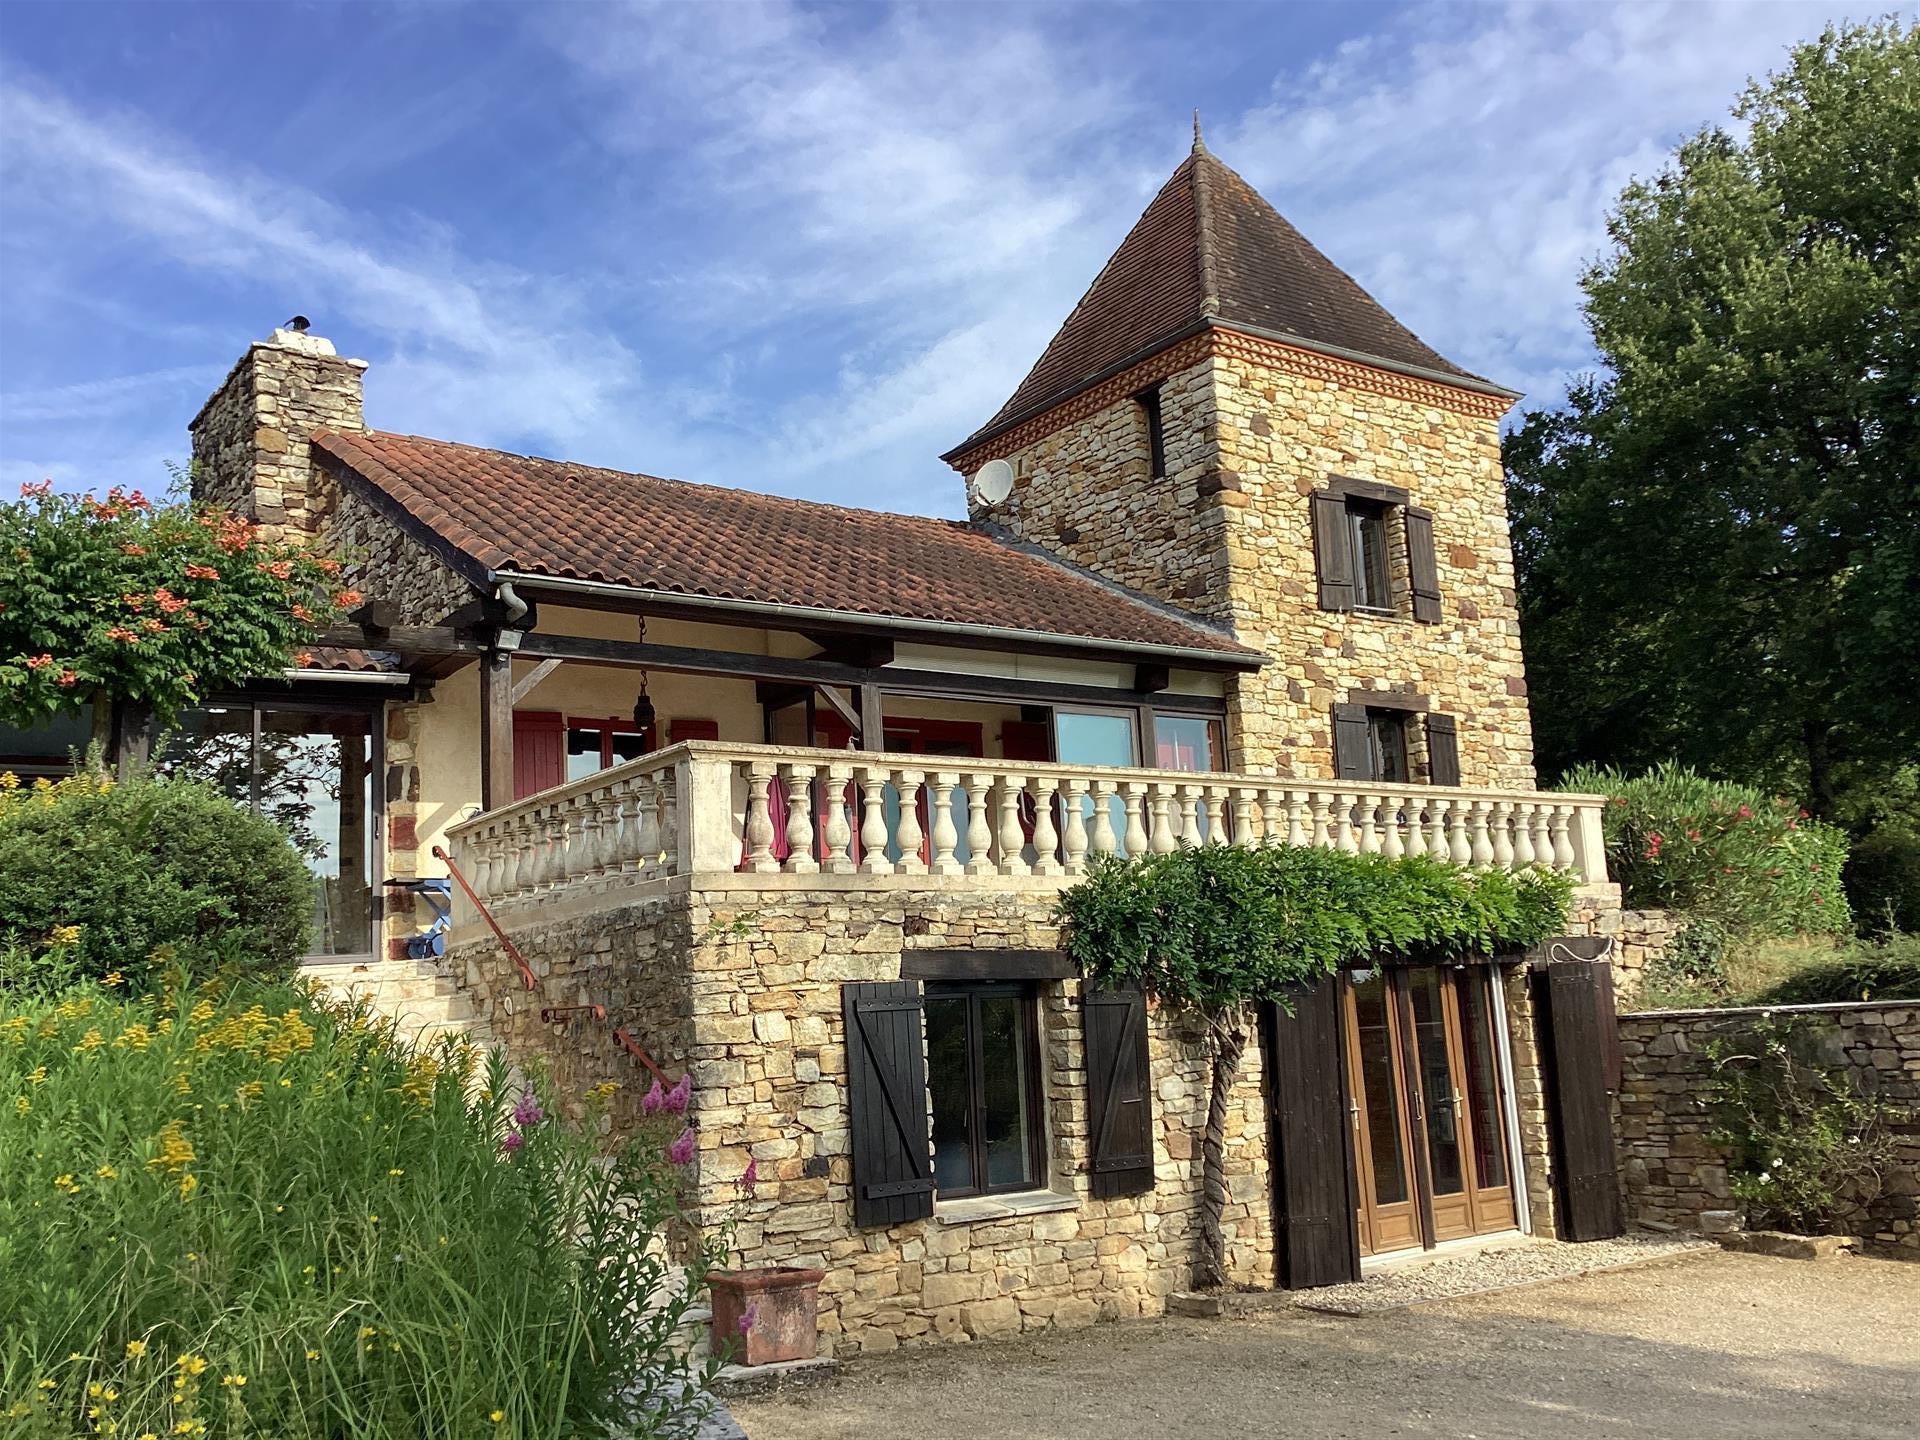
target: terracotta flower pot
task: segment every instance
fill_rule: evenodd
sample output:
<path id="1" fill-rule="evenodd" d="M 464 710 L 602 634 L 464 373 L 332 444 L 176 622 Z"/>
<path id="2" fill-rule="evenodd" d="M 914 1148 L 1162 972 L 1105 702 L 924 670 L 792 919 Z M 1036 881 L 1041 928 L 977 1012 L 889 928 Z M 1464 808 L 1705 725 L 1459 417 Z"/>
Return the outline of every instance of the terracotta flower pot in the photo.
<path id="1" fill-rule="evenodd" d="M 817 1353 L 817 1288 L 825 1274 L 824 1270 L 781 1266 L 710 1274 L 714 1353 L 728 1353 L 733 1364 L 756 1365 L 810 1359 Z"/>

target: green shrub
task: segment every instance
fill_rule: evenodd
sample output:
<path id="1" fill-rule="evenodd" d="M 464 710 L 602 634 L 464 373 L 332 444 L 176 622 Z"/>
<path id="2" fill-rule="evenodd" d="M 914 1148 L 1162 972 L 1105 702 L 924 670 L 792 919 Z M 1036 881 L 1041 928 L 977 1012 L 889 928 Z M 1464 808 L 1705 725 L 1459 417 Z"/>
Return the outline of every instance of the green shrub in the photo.
<path id="1" fill-rule="evenodd" d="M 1713 1141 L 1727 1149 L 1730 1192 L 1747 1207 L 1750 1224 L 1809 1233 L 1826 1232 L 1878 1195 L 1899 1154 L 1886 1107 L 1853 1091 L 1842 1072 L 1815 1064 L 1792 1023 L 1764 1023 L 1736 1042 L 1715 1042 L 1707 1051 L 1714 1068 L 1706 1099 Z"/>
<path id="2" fill-rule="evenodd" d="M 313 910 L 313 882 L 300 857 L 281 831 L 209 787 L 186 779 L 139 779 L 119 784 L 98 773 L 82 773 L 55 783 L 21 787 L 0 776 L 0 951 L 9 952 L 7 984 L 36 979 L 48 983 L 120 972 L 133 989 L 150 982 L 170 955 L 257 967 L 289 967 L 306 948 Z"/>
<path id="3" fill-rule="evenodd" d="M 1844 878 L 1850 903 L 1864 933 L 1920 931 L 1920 763 L 1855 782 L 1841 798 L 1841 817 L 1855 837 Z"/>
<path id="4" fill-rule="evenodd" d="M 1068 951 L 1096 984 L 1140 983 L 1172 1005 L 1227 1009 L 1257 1000 L 1280 1000 L 1298 982 L 1387 952 L 1436 957 L 1537 942 L 1563 930 L 1572 880 L 1554 870 L 1474 871 L 1429 858 L 1352 855 L 1320 847 L 1206 845 L 1128 859 L 1105 857 L 1061 898 Z"/>
<path id="5" fill-rule="evenodd" d="M 1643 998 L 1646 1008 L 1703 1008 L 1723 1002 L 1730 987 L 1725 967 L 1726 957 L 1735 938 L 1724 924 L 1711 919 L 1695 919 L 1671 937 L 1662 953 L 1647 964 L 1644 976 L 1645 992 Z"/>
<path id="6" fill-rule="evenodd" d="M 1920 935 L 1893 936 L 1881 943 L 1855 943 L 1839 958 L 1806 966 L 1782 981 L 1747 999 L 1742 1003 L 1775 1005 L 1837 1003 L 1865 1000 L 1920 1000 Z"/>
<path id="7" fill-rule="evenodd" d="M 1604 818 L 1609 867 L 1628 907 L 1673 909 L 1720 922 L 1731 930 L 1770 935 L 1850 933 L 1851 915 L 1840 877 L 1849 853 L 1845 832 L 1813 819 L 1789 801 L 1745 786 L 1706 779 L 1683 767 L 1664 765 L 1633 779 L 1613 770 L 1582 767 L 1563 777 L 1563 789 L 1607 795 Z"/>
<path id="8" fill-rule="evenodd" d="M 628 1146 L 606 1158 L 587 1140 L 599 1108 L 591 1096 L 579 1130 L 547 1115 L 557 1097 L 521 1090 L 498 1053 L 479 1072 L 471 1049 L 408 1050 L 363 1013 L 324 1008 L 293 987 L 242 981 L 224 996 L 213 986 L 128 1000 L 100 990 L 10 1005 L 0 1028 L 0 1412 L 9 1437 L 95 1434 L 94 1419 L 111 1420 L 114 1434 L 308 1438 L 601 1436 L 616 1414 L 652 1416 L 636 1433 L 655 1436 L 695 1373 L 672 1355 L 672 1337 L 716 1252 L 683 1253 L 693 1286 L 676 1289 L 666 1241 L 682 1232 L 675 1169 L 654 1146 Z"/>

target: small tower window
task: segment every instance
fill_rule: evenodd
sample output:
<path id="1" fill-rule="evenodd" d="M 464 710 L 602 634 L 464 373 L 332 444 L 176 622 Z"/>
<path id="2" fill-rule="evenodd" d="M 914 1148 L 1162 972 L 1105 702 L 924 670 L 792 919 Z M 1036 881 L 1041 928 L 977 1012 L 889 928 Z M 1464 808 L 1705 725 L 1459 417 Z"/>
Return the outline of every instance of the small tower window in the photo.
<path id="1" fill-rule="evenodd" d="M 1387 553 L 1387 515 L 1384 507 L 1366 500 L 1350 498 L 1345 502 L 1353 585 L 1353 609 L 1392 614 L 1393 608 Z"/>
<path id="2" fill-rule="evenodd" d="M 1160 394 L 1157 387 L 1142 392 L 1135 397 L 1145 419 L 1150 459 L 1150 476 L 1155 479 L 1165 478 L 1165 449 Z"/>

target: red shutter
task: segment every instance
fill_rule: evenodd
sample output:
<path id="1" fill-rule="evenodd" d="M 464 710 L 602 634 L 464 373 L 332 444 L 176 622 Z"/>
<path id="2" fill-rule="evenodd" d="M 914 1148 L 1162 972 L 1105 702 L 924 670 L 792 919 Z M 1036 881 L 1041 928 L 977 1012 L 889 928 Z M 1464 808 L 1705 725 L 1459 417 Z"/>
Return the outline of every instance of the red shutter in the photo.
<path id="1" fill-rule="evenodd" d="M 560 712 L 538 712 L 516 711 L 513 716 L 514 793 L 516 801 L 560 785 L 565 779 L 565 722 Z"/>
<path id="2" fill-rule="evenodd" d="M 678 743 L 684 741 L 718 741 L 720 737 L 717 720 L 706 718 L 676 717 L 669 722 L 669 743 Z"/>

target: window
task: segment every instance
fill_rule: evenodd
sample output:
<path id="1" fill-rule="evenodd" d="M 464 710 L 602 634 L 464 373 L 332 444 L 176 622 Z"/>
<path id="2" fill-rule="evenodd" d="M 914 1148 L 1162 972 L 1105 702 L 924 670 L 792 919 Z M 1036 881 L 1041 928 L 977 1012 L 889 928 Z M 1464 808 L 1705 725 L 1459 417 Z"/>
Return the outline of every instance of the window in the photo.
<path id="1" fill-rule="evenodd" d="M 1039 1188 L 1045 1173 L 1036 1000 L 1032 988 L 1024 983 L 929 985 L 925 1001 L 929 1088 L 932 1110 L 933 1170 L 936 1192 L 942 1198 Z"/>
<path id="2" fill-rule="evenodd" d="M 1153 719 L 1156 768 L 1190 772 L 1211 772 L 1222 768 L 1224 749 L 1221 721 L 1200 716 L 1155 712 Z"/>
<path id="3" fill-rule="evenodd" d="M 379 917 L 376 873 L 381 854 L 379 820 L 380 789 L 375 783 L 381 762 L 376 708 L 343 702 L 333 707 L 310 701 L 281 705 L 241 701 L 182 712 L 174 731 L 160 741 L 160 768 L 206 780 L 275 823 L 287 833 L 318 882 L 308 953 L 314 957 L 372 955 Z"/>
<path id="4" fill-rule="evenodd" d="M 1156 388 L 1139 393 L 1136 399 L 1141 408 L 1146 424 L 1150 462 L 1150 476 L 1158 480 L 1165 477 L 1165 446 L 1160 391 Z"/>
<path id="5" fill-rule="evenodd" d="M 1402 783 L 1408 781 L 1407 745 L 1404 713 L 1390 710 L 1368 709 L 1366 713 L 1369 757 L 1371 772 L 1367 778 L 1383 782 Z"/>
<path id="6" fill-rule="evenodd" d="M 1354 609 L 1379 613 L 1392 613 L 1394 609 L 1388 558 L 1388 529 L 1386 507 L 1370 501 L 1349 498 L 1346 503 L 1346 525 L 1349 544 Z"/>
<path id="7" fill-rule="evenodd" d="M 617 717 L 604 720 L 569 718 L 566 734 L 565 781 L 571 781 L 586 778 L 608 767 L 643 755 L 651 748 L 645 735 L 634 728 L 631 721 Z"/>

